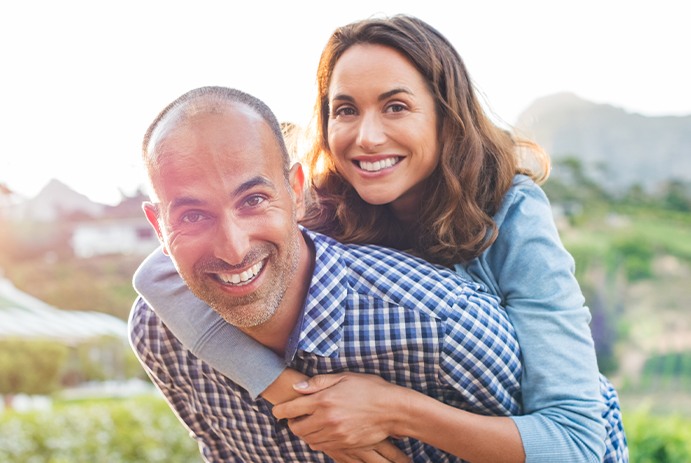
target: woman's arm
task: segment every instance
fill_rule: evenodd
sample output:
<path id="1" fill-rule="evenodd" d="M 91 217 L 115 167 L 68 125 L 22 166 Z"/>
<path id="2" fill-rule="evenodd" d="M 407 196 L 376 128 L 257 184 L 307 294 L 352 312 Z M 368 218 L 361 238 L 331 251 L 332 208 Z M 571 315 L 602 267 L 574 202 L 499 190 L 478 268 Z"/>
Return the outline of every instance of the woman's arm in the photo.
<path id="1" fill-rule="evenodd" d="M 365 446 L 389 436 L 405 436 L 419 440 L 473 463 L 524 462 L 525 458 L 520 436 L 514 423 L 509 417 L 491 417 L 475 414 L 452 407 L 416 391 L 392 384 L 377 376 L 349 372 L 330 375 L 319 375 L 306 382 L 300 383 L 295 387 L 304 397 L 274 407 L 273 412 L 277 418 L 288 419 L 291 430 L 316 449 L 327 451 L 355 446 Z"/>
<path id="2" fill-rule="evenodd" d="M 516 332 L 523 356 L 522 397 L 524 415 L 513 418 L 522 436 L 528 462 L 552 462 L 558 454 L 565 461 L 601 462 L 605 451 L 606 426 L 603 417 L 604 406 L 599 387 L 599 375 L 593 340 L 589 325 L 590 313 L 574 273 L 574 261 L 561 243 L 546 196 L 538 186 L 527 179 L 511 190 L 495 219 L 499 227 L 498 239 L 486 252 L 466 268 L 471 276 L 485 284 L 500 296 Z"/>

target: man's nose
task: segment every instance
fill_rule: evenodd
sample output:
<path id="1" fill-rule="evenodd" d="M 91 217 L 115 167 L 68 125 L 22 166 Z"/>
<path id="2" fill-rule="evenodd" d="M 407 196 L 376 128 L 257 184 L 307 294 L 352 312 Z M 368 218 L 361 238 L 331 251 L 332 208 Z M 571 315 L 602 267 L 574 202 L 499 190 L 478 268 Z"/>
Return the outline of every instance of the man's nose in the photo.
<path id="1" fill-rule="evenodd" d="M 380 114 L 376 114 L 373 112 L 367 112 L 362 115 L 358 129 L 358 133 L 357 144 L 366 152 L 370 152 L 376 149 L 376 147 L 384 143 L 386 139 L 383 122 Z"/>
<path id="2" fill-rule="evenodd" d="M 246 226 L 234 216 L 228 216 L 223 218 L 219 224 L 217 235 L 214 240 L 215 256 L 220 259 L 231 265 L 237 265 L 241 264 L 248 253 L 250 248 L 250 233 Z"/>

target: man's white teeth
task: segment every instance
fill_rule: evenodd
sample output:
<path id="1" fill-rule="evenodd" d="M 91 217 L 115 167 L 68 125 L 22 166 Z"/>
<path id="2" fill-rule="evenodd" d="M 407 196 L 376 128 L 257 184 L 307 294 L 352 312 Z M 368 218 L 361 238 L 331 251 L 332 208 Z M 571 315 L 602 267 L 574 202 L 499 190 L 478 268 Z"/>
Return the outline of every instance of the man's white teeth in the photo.
<path id="1" fill-rule="evenodd" d="M 359 167 L 363 170 L 370 172 L 376 172 L 386 168 L 392 167 L 398 162 L 398 158 L 392 157 L 373 162 L 363 161 L 359 161 Z"/>
<path id="2" fill-rule="evenodd" d="M 238 274 L 218 274 L 219 279 L 227 284 L 242 284 L 246 283 L 254 278 L 261 270 L 263 266 L 263 262 L 259 262 L 254 265 L 248 269 Z"/>

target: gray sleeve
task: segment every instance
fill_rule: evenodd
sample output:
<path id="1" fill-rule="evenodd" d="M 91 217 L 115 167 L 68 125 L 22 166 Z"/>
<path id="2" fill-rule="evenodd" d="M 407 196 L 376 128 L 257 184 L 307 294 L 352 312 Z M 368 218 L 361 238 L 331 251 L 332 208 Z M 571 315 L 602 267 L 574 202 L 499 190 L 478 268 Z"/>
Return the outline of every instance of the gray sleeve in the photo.
<path id="1" fill-rule="evenodd" d="M 144 260 L 135 273 L 133 279 L 133 286 L 182 344 L 196 356 L 244 388 L 255 398 L 271 384 L 285 369 L 284 361 L 272 351 L 257 342 L 233 326 L 227 323 L 214 311 L 191 293 L 176 270 L 170 258 L 158 248 Z"/>

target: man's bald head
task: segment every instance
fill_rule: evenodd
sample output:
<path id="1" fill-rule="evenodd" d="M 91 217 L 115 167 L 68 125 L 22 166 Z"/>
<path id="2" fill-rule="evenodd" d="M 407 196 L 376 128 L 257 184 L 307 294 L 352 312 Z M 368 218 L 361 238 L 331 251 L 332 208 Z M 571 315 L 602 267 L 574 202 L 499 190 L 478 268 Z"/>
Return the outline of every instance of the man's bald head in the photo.
<path id="1" fill-rule="evenodd" d="M 245 105 L 254 111 L 271 129 L 282 152 L 284 173 L 288 173 L 290 166 L 290 160 L 281 128 L 274 114 L 266 104 L 257 98 L 238 90 L 224 87 L 209 86 L 195 89 L 188 92 L 177 98 L 161 111 L 146 131 L 142 145 L 143 159 L 150 179 L 158 161 L 155 148 L 158 142 L 167 132 L 184 123 L 195 116 L 202 114 L 220 113 L 236 105 Z M 233 126 L 227 128 L 233 131 Z"/>

